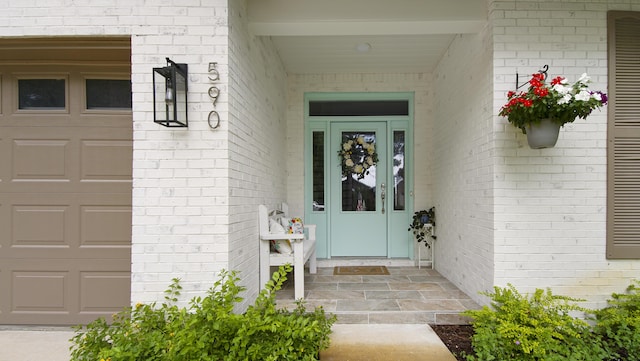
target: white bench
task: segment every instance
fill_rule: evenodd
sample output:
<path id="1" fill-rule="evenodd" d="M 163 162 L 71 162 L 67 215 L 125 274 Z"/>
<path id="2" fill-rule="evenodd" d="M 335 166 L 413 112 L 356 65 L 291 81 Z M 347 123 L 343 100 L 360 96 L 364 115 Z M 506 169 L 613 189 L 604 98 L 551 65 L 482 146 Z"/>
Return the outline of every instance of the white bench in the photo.
<path id="1" fill-rule="evenodd" d="M 316 259 L 316 226 L 305 224 L 306 234 L 272 234 L 269 230 L 269 209 L 264 205 L 259 205 L 258 210 L 260 251 L 260 284 L 263 288 L 271 277 L 270 266 L 280 266 L 288 263 L 292 265 L 294 270 L 295 292 L 295 299 L 300 299 L 304 298 L 304 265 L 308 261 L 311 274 L 315 274 L 317 270 Z M 270 251 L 270 240 L 290 240 L 293 251 L 293 254 L 281 254 Z M 288 217 L 288 209 L 287 205 L 282 203 L 282 212 L 284 217 Z"/>

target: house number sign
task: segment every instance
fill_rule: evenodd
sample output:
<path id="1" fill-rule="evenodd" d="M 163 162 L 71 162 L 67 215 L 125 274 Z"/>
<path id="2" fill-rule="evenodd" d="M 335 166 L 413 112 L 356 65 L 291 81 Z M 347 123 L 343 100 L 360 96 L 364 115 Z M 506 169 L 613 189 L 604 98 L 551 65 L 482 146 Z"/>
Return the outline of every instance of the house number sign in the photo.
<path id="1" fill-rule="evenodd" d="M 220 94 L 220 89 L 213 84 L 208 90 L 208 94 L 211 99 L 214 110 L 210 111 L 208 115 L 208 123 L 211 129 L 217 129 L 220 125 L 220 118 L 219 114 L 215 109 L 218 98 Z M 220 77 L 219 73 L 217 69 L 217 62 L 210 62 L 208 67 L 208 71 L 209 75 L 208 77 L 211 82 L 219 81 Z"/>

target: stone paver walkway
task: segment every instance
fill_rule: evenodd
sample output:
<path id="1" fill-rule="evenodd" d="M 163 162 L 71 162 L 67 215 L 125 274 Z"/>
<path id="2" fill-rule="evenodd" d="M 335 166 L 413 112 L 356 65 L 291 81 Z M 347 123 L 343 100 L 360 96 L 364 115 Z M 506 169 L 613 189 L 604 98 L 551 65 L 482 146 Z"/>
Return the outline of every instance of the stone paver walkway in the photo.
<path id="1" fill-rule="evenodd" d="M 390 275 L 367 276 L 333 275 L 333 267 L 318 268 L 316 275 L 305 274 L 305 299 L 308 308 L 321 306 L 328 312 L 338 316 L 338 323 L 357 324 L 458 324 L 468 322 L 459 313 L 468 309 L 480 308 L 471 298 L 434 270 L 414 267 L 388 267 Z M 289 279 L 277 296 L 278 307 L 294 307 L 293 281 Z"/>

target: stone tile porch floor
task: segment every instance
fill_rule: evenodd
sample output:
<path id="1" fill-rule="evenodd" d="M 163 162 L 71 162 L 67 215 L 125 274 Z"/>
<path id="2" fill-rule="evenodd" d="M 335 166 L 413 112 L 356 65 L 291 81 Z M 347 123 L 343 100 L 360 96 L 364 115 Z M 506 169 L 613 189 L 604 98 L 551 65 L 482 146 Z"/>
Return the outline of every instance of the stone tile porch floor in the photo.
<path id="1" fill-rule="evenodd" d="M 478 304 L 436 271 L 425 267 L 387 267 L 390 275 L 355 276 L 333 275 L 334 267 L 319 267 L 316 274 L 312 275 L 305 269 L 305 303 L 308 310 L 322 305 L 326 312 L 337 315 L 337 323 L 350 324 L 463 324 L 469 321 L 458 314 L 464 310 L 481 308 Z M 277 307 L 294 308 L 295 304 L 292 274 L 283 287 L 276 295 Z"/>

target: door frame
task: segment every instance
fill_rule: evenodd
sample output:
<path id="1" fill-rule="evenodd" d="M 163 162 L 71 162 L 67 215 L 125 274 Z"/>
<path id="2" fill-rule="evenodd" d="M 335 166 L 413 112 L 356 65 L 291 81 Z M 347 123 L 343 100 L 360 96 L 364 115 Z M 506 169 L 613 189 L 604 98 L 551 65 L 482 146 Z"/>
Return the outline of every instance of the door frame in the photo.
<path id="1" fill-rule="evenodd" d="M 414 205 L 413 191 L 414 183 L 414 159 L 413 155 L 414 145 L 413 131 L 414 125 L 414 92 L 335 92 L 329 93 L 317 92 L 310 92 L 304 94 L 304 213 L 306 222 L 317 226 L 317 240 L 316 247 L 318 259 L 331 259 L 331 243 L 329 239 L 331 220 L 329 210 L 313 210 L 313 151 L 314 133 L 318 132 L 324 135 L 321 140 L 315 140 L 321 142 L 324 149 L 324 156 L 322 162 L 324 172 L 322 177 L 324 184 L 324 206 L 330 206 L 331 185 L 329 168 L 331 163 L 329 158 L 337 154 L 330 147 L 330 129 L 331 123 L 344 122 L 376 122 L 384 121 L 387 125 L 387 144 L 393 144 L 392 139 L 394 131 L 403 130 L 405 134 L 405 210 L 402 216 L 393 220 L 394 212 L 389 212 L 388 223 L 397 222 L 404 230 L 401 234 L 398 230 L 394 231 L 401 239 L 396 242 L 387 242 L 388 251 L 387 258 L 414 259 L 414 243 L 410 233 L 406 229 L 413 213 Z M 408 104 L 408 115 L 358 116 L 309 116 L 309 102 L 314 101 L 363 101 L 373 101 L 406 100 Z M 388 240 L 391 230 L 388 230 Z"/>

